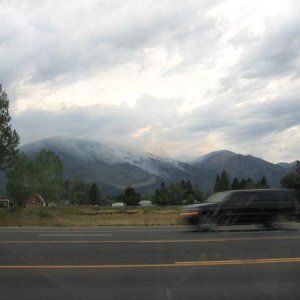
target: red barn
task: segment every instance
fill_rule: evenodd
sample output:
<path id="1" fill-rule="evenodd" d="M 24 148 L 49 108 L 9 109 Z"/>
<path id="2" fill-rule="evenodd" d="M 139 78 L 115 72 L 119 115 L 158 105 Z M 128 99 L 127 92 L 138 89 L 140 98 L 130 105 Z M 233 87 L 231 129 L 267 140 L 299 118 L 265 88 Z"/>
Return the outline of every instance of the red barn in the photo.
<path id="1" fill-rule="evenodd" d="M 26 208 L 38 207 L 42 207 L 46 206 L 45 200 L 44 200 L 40 194 L 35 194 L 31 196 L 26 200 Z"/>

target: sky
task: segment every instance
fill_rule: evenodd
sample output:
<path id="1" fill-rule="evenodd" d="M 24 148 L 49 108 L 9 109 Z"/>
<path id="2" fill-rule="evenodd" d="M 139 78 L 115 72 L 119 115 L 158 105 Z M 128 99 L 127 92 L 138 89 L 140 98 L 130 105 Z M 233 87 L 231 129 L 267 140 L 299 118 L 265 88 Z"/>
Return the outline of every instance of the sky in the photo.
<path id="1" fill-rule="evenodd" d="M 10 110 L 13 125 L 21 137 L 21 145 L 52 136 L 83 137 L 116 144 L 136 150 L 179 159 L 195 158 L 213 151 L 226 149 L 243 154 L 251 154 L 272 162 L 290 162 L 300 159 L 300 1 L 278 0 L 168 0 L 84 0 L 0 0 L 0 81 L 10 100 Z"/>

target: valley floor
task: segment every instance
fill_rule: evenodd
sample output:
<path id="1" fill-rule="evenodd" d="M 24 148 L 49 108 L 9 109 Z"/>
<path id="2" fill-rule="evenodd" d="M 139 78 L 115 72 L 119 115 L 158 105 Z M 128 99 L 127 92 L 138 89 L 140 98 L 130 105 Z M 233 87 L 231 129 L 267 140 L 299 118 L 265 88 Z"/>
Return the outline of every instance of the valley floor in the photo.
<path id="1" fill-rule="evenodd" d="M 0 210 L 0 226 L 55 226 L 59 227 L 78 226 L 82 226 L 86 227 L 91 226 L 131 226 L 170 225 L 179 225 L 183 223 L 180 217 L 180 207 L 160 207 L 144 208 L 140 207 L 126 208 L 97 207 L 83 206 L 65 206 L 63 207 L 54 207 L 13 209 L 8 211 L 3 209 Z"/>

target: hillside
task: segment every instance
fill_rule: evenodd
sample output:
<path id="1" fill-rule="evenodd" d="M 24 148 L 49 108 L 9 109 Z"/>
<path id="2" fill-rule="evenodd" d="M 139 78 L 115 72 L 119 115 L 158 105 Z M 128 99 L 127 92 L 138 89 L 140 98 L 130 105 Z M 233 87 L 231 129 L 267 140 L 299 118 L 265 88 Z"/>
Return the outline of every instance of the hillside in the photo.
<path id="1" fill-rule="evenodd" d="M 55 137 L 25 145 L 19 149 L 29 155 L 33 155 L 41 149 L 50 149 L 59 155 L 64 164 L 64 176 L 66 179 L 77 178 L 96 182 L 104 193 L 114 194 L 124 189 L 129 185 L 133 186 L 142 193 L 146 193 L 153 192 L 156 187 L 163 181 L 167 182 L 189 179 L 198 184 L 206 190 L 211 188 L 211 183 L 214 177 L 214 172 L 209 172 L 182 162 L 149 154 L 140 154 L 129 151 L 120 147 L 98 143 L 90 140 L 75 138 Z"/>
<path id="2" fill-rule="evenodd" d="M 289 171 L 293 165 L 288 163 L 274 164 L 250 155 L 243 155 L 225 150 L 212 152 L 188 163 L 175 160 L 150 154 L 143 154 L 130 151 L 122 147 L 104 143 L 100 143 L 87 139 L 63 137 L 54 137 L 41 140 L 21 147 L 20 151 L 32 156 L 42 149 L 50 149 L 59 155 L 63 162 L 64 166 L 64 179 L 83 179 L 89 181 L 95 181 L 101 189 L 102 193 L 114 195 L 119 193 L 130 185 L 143 194 L 153 193 L 163 180 L 166 183 L 182 180 L 190 180 L 197 185 L 205 192 L 210 192 L 213 187 L 216 175 L 225 169 L 231 178 L 252 178 L 258 180 L 263 176 L 267 178 L 271 187 L 279 187 L 281 178 Z M 0 171 L 0 191 L 4 192 L 4 185 L 5 177 Z"/>
<path id="3" fill-rule="evenodd" d="M 193 162 L 193 165 L 197 167 L 202 168 L 219 173 L 223 170 L 226 170 L 231 178 L 232 180 L 234 177 L 241 178 L 246 178 L 250 177 L 257 180 L 261 179 L 264 175 L 268 180 L 269 184 L 273 187 L 279 187 L 281 178 L 287 173 L 290 169 L 281 165 L 271 163 L 259 158 L 249 155 L 244 155 L 238 154 L 225 150 L 213 152 Z"/>

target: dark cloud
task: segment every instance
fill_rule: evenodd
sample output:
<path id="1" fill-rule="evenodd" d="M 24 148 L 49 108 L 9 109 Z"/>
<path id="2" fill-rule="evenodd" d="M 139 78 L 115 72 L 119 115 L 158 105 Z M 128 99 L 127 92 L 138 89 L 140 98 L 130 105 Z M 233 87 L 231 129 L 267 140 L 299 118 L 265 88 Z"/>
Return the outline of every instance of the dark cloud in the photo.
<path id="1" fill-rule="evenodd" d="M 160 78 L 170 85 L 168 92 L 162 91 L 163 97 L 154 89 L 141 96 L 133 107 L 124 104 L 116 106 L 100 105 L 82 107 L 74 106 L 57 110 L 28 109 L 13 116 L 13 122 L 22 137 L 23 143 L 55 135 L 87 136 L 126 144 L 131 143 L 142 149 L 146 144 L 172 145 L 176 151 L 193 149 L 206 142 L 207 137 L 214 136 L 220 139 L 220 143 L 227 146 L 245 148 L 266 141 L 278 149 L 278 139 L 293 127 L 299 126 L 300 98 L 299 80 L 300 60 L 300 23 L 297 2 L 293 2 L 294 11 L 281 20 L 273 17 L 263 19 L 266 31 L 255 36 L 248 24 L 232 30 L 229 19 L 210 12 L 224 1 L 166 0 L 158 2 L 154 0 L 138 1 L 130 0 L 46 1 L 0 1 L 0 79 L 12 102 L 25 101 L 35 92 L 42 105 L 60 107 L 64 99 L 53 99 L 56 91 L 59 98 L 64 96 L 64 87 L 70 87 L 73 82 L 83 82 L 98 74 L 105 75 L 119 67 L 133 65 L 141 73 L 159 65 L 155 57 L 148 58 L 149 49 L 163 49 L 167 62 L 177 55 L 181 59 L 160 70 L 163 74 L 154 74 L 155 79 Z M 193 111 L 180 114 L 180 104 L 194 102 L 198 97 L 199 106 Z M 104 95 L 109 95 L 110 84 L 103 86 Z M 87 97 L 81 103 L 92 101 L 101 103 L 101 99 L 93 101 Z M 116 104 L 127 97 L 125 86 L 123 99 L 116 99 Z M 173 80 L 174 76 L 182 73 L 189 74 Z M 210 92 L 205 89 L 215 80 Z M 185 83 L 189 80 L 194 83 L 193 88 Z M 293 144 L 293 152 L 300 148 Z M 116 78 L 116 90 L 120 83 Z M 159 89 L 162 85 L 152 84 Z M 72 92 L 76 94 L 77 85 Z M 143 92 L 128 94 L 139 95 Z M 202 68 L 206 71 L 197 73 Z M 114 81 L 113 75 L 109 80 Z"/>
<path id="2" fill-rule="evenodd" d="M 206 135 L 220 133 L 224 135 L 225 142 L 232 145 L 248 143 L 250 141 L 260 140 L 273 134 L 278 134 L 292 127 L 300 125 L 300 90 L 289 98 L 279 97 L 274 99 L 270 99 L 266 101 L 254 101 L 240 105 L 234 102 L 226 102 L 218 101 L 210 102 L 196 110 L 190 118 L 186 128 L 186 132 L 192 132 L 195 134 Z"/>
<path id="3" fill-rule="evenodd" d="M 81 79 L 91 74 L 102 72 L 117 65 L 125 63 L 135 63 L 142 66 L 144 58 L 143 48 L 160 46 L 169 51 L 180 51 L 186 60 L 211 54 L 203 44 L 211 45 L 215 40 L 214 22 L 206 16 L 206 11 L 211 5 L 207 0 L 200 5 L 195 1 L 186 1 L 183 5 L 182 1 L 161 1 L 159 6 L 155 1 L 143 1 L 143 5 L 138 1 L 118 1 L 118 5 L 114 2 L 98 1 L 89 1 L 85 4 L 80 1 L 47 1 L 43 2 L 35 1 L 22 2 L 20 6 L 17 1 L 2 1 L 0 5 L 0 16 L 2 24 L 0 31 L 0 77 L 4 85 L 10 85 L 16 82 L 39 82 L 51 84 L 56 86 L 60 84 Z"/>
<path id="4" fill-rule="evenodd" d="M 112 106 L 96 105 L 88 107 L 76 107 L 66 108 L 56 111 L 27 110 L 14 116 L 13 124 L 22 137 L 22 144 L 41 138 L 60 135 L 71 136 L 91 137 L 97 140 L 103 140 L 133 147 L 140 150 L 153 151 L 154 147 L 161 147 L 164 152 L 182 156 L 183 148 L 185 153 L 195 154 L 195 149 L 200 146 L 205 146 L 208 137 L 215 135 L 222 138 L 221 143 L 230 149 L 247 149 L 247 153 L 253 148 L 255 152 L 263 157 L 263 147 L 273 147 L 274 151 L 280 146 L 273 142 L 287 130 L 300 125 L 300 104 L 296 96 L 289 98 L 278 98 L 263 102 L 251 103 L 246 104 L 241 107 L 232 104 L 211 102 L 194 111 L 191 115 L 180 116 L 175 108 L 171 108 L 169 104 L 173 99 L 157 99 L 145 94 L 137 103 L 136 107 L 132 108 L 126 105 L 118 106 Z M 299 150 L 294 139 L 291 143 L 294 148 Z M 136 134 L 141 130 L 147 128 L 141 135 Z M 149 144 L 154 143 L 150 148 Z"/>
<path id="5" fill-rule="evenodd" d="M 266 31 L 263 37 L 252 43 L 247 47 L 245 45 L 245 53 L 242 57 L 239 66 L 240 76 L 248 78 L 273 77 L 290 76 L 299 76 L 300 58 L 300 21 L 298 15 L 297 18 L 288 20 L 283 24 L 267 24 Z"/>
<path id="6" fill-rule="evenodd" d="M 91 136 L 108 140 L 118 140 L 122 143 L 130 142 L 132 134 L 142 128 L 150 126 L 159 132 L 161 127 L 172 127 L 178 120 L 176 113 L 176 108 L 170 108 L 167 100 L 154 98 L 148 95 L 144 95 L 138 102 L 136 107 L 132 108 L 125 104 L 116 106 L 98 105 L 83 107 L 76 107 L 64 108 L 56 111 L 34 110 L 28 110 L 15 114 L 13 120 L 14 125 L 22 137 L 22 143 L 26 143 L 47 136 L 60 135 L 83 136 Z"/>
<path id="7" fill-rule="evenodd" d="M 272 134 L 277 134 L 286 130 L 292 127 L 300 125 L 300 102 L 298 101 L 299 97 L 294 97 L 290 98 L 279 98 L 264 102 L 251 104 L 246 107 L 246 111 L 240 115 L 239 123 L 231 129 L 231 134 L 232 138 L 236 143 L 242 139 L 249 140 L 258 140 Z"/>

